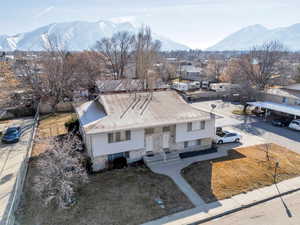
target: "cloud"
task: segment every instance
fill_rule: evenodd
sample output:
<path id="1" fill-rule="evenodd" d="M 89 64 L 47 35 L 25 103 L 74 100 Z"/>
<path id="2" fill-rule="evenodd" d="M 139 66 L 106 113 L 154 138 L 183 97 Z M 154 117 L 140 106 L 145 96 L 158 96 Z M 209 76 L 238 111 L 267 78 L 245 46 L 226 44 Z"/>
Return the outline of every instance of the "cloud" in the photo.
<path id="1" fill-rule="evenodd" d="M 41 11 L 37 14 L 36 13 L 35 18 L 39 18 L 43 16 L 51 11 L 56 7 L 53 6 L 51 6 Z"/>

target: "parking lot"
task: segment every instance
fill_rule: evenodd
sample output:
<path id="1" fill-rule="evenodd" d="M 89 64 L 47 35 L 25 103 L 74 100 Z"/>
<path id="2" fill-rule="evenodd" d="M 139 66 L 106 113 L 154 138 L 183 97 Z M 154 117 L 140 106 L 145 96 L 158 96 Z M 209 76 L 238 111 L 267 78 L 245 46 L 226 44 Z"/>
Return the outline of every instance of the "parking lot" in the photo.
<path id="1" fill-rule="evenodd" d="M 254 116 L 250 116 L 246 117 L 232 114 L 233 109 L 243 108 L 241 105 L 234 104 L 218 100 L 216 101 L 209 101 L 193 103 L 192 105 L 197 108 L 202 110 L 211 111 L 211 105 L 215 103 L 216 107 L 213 111 L 217 116 L 216 121 L 216 126 L 224 127 L 223 129 L 236 132 L 242 135 L 243 137 L 241 142 L 243 146 L 258 144 L 261 142 L 265 142 L 274 143 L 282 146 L 299 153 L 300 155 L 300 132 L 292 130 L 288 128 L 284 127 L 277 127 L 273 126 L 270 122 L 263 121 L 263 120 Z"/>
<path id="2" fill-rule="evenodd" d="M 32 118 L 24 118 L 20 119 L 5 121 L 0 121 L 0 131 L 5 131 L 6 128 L 10 126 L 22 126 L 22 134 L 21 138 L 19 142 L 14 144 L 4 144 L 0 143 L 0 223 L 9 209 L 9 204 L 13 197 L 12 195 L 14 186 L 19 169 L 26 153 L 27 148 L 32 130 L 32 126 L 33 120 Z"/>

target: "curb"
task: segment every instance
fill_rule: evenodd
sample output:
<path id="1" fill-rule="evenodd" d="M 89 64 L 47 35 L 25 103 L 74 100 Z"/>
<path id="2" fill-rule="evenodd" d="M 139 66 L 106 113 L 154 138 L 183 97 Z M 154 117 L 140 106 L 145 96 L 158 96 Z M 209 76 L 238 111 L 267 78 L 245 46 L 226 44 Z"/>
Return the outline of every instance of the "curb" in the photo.
<path id="1" fill-rule="evenodd" d="M 259 204 L 264 203 L 277 198 L 290 194 L 295 192 L 300 191 L 300 188 L 299 188 L 292 190 L 275 195 L 271 197 L 266 198 L 243 206 L 233 209 L 227 211 L 204 219 L 200 220 L 199 221 L 188 224 L 189 225 L 196 225 L 210 221 L 215 219 L 220 218 L 224 216 L 229 215 L 236 212 L 240 211 L 244 209 L 252 207 Z"/>

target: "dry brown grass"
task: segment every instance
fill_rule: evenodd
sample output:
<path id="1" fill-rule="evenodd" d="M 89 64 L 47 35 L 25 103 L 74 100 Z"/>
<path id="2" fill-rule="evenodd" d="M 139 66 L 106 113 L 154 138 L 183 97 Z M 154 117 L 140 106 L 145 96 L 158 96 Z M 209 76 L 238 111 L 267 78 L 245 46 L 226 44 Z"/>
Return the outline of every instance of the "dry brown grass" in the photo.
<path id="1" fill-rule="evenodd" d="M 269 144 L 270 148 L 270 160 L 268 161 L 265 153 L 266 145 L 260 145 L 236 149 L 230 151 L 228 156 L 216 160 L 199 162 L 192 165 L 184 169 L 182 173 L 184 177 L 200 195 L 207 202 L 211 202 L 224 199 L 242 193 L 255 189 L 270 185 L 274 183 L 275 162 L 278 161 L 281 167 L 277 170 L 278 174 L 277 179 L 278 182 L 295 177 L 300 175 L 300 155 L 280 146 L 273 144 Z"/>
<path id="2" fill-rule="evenodd" d="M 183 210 L 194 207 L 183 193 L 182 194 L 170 178 L 162 175 L 155 174 L 145 167 L 123 169 L 104 172 L 90 176 L 90 182 L 80 190 L 77 204 L 73 208 L 62 210 L 52 207 L 44 208 L 35 194 L 32 190 L 33 180 L 38 171 L 38 167 L 31 163 L 24 191 L 25 195 L 18 214 L 18 219 L 20 224 L 27 225 L 37 224 L 44 225 L 88 225 L 131 225 L 139 224 Z M 158 196 L 164 201 L 166 208 L 162 209 L 154 202 Z"/>
<path id="3" fill-rule="evenodd" d="M 41 138 L 46 138 L 60 135 L 65 134 L 67 133 L 67 129 L 65 127 L 65 123 L 77 115 L 73 114 L 75 113 L 61 113 L 52 115 L 47 115 L 45 116 L 40 118 L 38 129 L 38 136 Z"/>
<path id="4" fill-rule="evenodd" d="M 37 133 L 37 139 L 34 145 L 31 156 L 36 156 L 44 152 L 48 144 L 48 138 L 60 135 L 65 134 L 68 132 L 65 126 L 65 123 L 77 115 L 73 114 L 75 113 L 58 113 L 60 114 L 46 115 L 41 117 L 39 123 Z"/>

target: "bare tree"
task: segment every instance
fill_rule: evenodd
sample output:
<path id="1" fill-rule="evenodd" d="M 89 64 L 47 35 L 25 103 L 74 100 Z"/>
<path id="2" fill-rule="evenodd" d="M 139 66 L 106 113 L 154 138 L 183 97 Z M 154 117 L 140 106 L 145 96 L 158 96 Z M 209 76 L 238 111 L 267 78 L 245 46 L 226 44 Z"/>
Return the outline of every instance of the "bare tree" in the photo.
<path id="1" fill-rule="evenodd" d="M 207 76 L 213 80 L 220 81 L 220 77 L 221 77 L 225 66 L 225 62 L 222 60 L 220 60 L 210 59 L 206 68 L 206 72 Z"/>
<path id="2" fill-rule="evenodd" d="M 116 33 L 110 38 L 104 38 L 97 42 L 95 47 L 97 51 L 103 55 L 102 59 L 105 64 L 110 68 L 113 75 L 114 79 L 119 79 L 124 77 L 125 73 L 125 69 L 128 63 L 130 57 L 132 53 L 132 51 L 134 40 L 134 35 L 124 31 L 125 32 L 120 32 Z"/>
<path id="3" fill-rule="evenodd" d="M 153 70 L 154 63 L 158 56 L 158 52 L 160 51 L 161 45 L 160 41 L 153 41 L 152 39 L 152 35 L 150 27 L 145 26 L 147 27 L 142 26 L 136 36 L 135 41 L 135 53 L 136 73 L 136 77 L 142 79 L 145 83 L 146 88 L 148 82 L 150 78 L 151 80 L 149 73 L 152 68 Z"/>
<path id="4" fill-rule="evenodd" d="M 81 186 L 83 184 L 88 182 L 88 177 L 85 169 L 83 165 L 83 160 L 81 155 L 78 151 L 82 151 L 82 144 L 79 138 L 71 133 L 66 136 L 66 139 L 62 140 L 58 138 L 53 138 L 48 146 L 48 150 L 39 157 L 37 165 L 39 169 L 39 173 L 34 180 L 34 189 L 46 206 L 52 203 L 61 208 L 65 208 L 70 206 L 76 202 L 76 192 Z"/>
<path id="5" fill-rule="evenodd" d="M 277 41 L 269 41 L 258 47 L 254 47 L 246 54 L 241 57 L 240 64 L 240 68 L 242 73 L 247 79 L 251 81 L 251 83 L 261 90 L 265 88 L 269 83 L 272 77 L 272 76 L 276 69 L 276 62 L 277 64 L 285 53 L 283 45 Z"/>
<path id="6" fill-rule="evenodd" d="M 299 65 L 296 69 L 296 70 L 295 74 L 294 79 L 296 82 L 296 83 L 300 83 L 300 67 Z"/>

